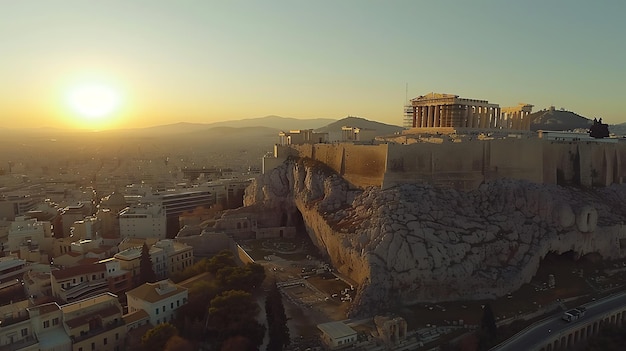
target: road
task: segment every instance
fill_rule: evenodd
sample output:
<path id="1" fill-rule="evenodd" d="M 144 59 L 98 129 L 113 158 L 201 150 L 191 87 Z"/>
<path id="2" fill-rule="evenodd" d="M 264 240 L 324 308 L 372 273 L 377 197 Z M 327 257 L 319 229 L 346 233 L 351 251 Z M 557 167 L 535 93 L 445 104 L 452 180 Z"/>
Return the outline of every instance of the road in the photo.
<path id="1" fill-rule="evenodd" d="M 601 316 L 614 309 L 621 307 L 626 306 L 626 293 L 621 293 L 584 305 L 587 309 L 585 316 L 580 320 L 569 323 L 561 320 L 562 313 L 556 314 L 532 325 L 521 334 L 519 334 L 499 345 L 491 349 L 495 351 L 534 350 L 539 350 L 549 338 L 562 334 L 567 338 L 568 330 L 578 324 L 583 324 L 589 321 L 598 320 Z"/>

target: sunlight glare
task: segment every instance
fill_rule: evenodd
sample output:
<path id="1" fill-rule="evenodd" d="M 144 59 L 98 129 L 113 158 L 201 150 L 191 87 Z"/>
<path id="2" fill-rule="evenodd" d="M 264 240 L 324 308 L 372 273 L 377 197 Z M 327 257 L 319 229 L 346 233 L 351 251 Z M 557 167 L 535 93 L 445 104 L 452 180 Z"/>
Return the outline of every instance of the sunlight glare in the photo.
<path id="1" fill-rule="evenodd" d="M 83 117 L 89 119 L 100 119 L 106 117 L 115 111 L 119 106 L 121 101 L 120 96 L 116 90 L 108 86 L 99 84 L 85 84 L 74 88 L 67 94 L 67 100 L 71 108 Z"/>

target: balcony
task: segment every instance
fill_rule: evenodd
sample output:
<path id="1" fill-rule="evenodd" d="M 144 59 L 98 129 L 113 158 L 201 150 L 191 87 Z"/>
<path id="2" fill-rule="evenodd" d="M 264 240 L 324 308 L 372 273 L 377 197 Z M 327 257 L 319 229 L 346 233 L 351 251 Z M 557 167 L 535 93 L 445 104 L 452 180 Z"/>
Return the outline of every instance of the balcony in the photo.
<path id="1" fill-rule="evenodd" d="M 88 297 L 90 295 L 102 292 L 108 291 L 108 283 L 106 279 L 101 279 L 99 280 L 93 280 L 81 283 L 77 285 L 65 290 L 65 295 L 67 301 Z"/>
<path id="2" fill-rule="evenodd" d="M 0 351 L 16 351 L 24 349 L 31 348 L 32 350 L 32 347 L 38 344 L 38 339 L 34 336 L 27 336 L 26 338 L 16 341 L 14 341 L 7 345 L 4 345 L 0 346 Z"/>
<path id="3" fill-rule="evenodd" d="M 74 335 L 70 336 L 73 344 L 78 343 L 98 335 L 105 332 L 115 329 L 119 327 L 124 326 L 124 322 L 121 318 L 120 320 L 114 321 L 109 322 L 104 325 L 99 327 L 93 328 L 87 332 L 84 332 L 79 335 Z M 1 351 L 5 350 L 0 350 Z"/>

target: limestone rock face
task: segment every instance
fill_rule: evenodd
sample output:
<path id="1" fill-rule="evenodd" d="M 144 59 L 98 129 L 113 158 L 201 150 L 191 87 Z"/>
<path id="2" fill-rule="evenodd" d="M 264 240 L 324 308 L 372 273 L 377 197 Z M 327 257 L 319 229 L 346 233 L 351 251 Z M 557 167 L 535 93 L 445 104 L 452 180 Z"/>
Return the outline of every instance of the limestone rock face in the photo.
<path id="1" fill-rule="evenodd" d="M 501 180 L 481 185 L 476 191 L 466 192 L 423 185 L 407 184 L 384 190 L 377 188 L 353 191 L 341 177 L 328 171 L 322 166 L 300 160 L 291 160 L 259 178 L 245 192 L 244 205 L 301 211 L 310 238 L 330 259 L 336 269 L 359 283 L 358 293 L 353 306 L 353 315 L 374 313 L 376 306 L 384 307 L 391 301 L 408 304 L 417 302 L 491 298 L 512 292 L 531 280 L 538 268 L 541 259 L 549 252 L 563 253 L 571 250 L 580 255 L 595 252 L 606 258 L 622 258 L 626 253 L 617 243 L 626 242 L 626 227 L 622 224 L 626 218 L 626 209 L 622 205 L 626 197 L 626 186 L 616 185 L 610 187 L 584 190 L 553 185 L 543 185 L 515 180 Z"/>

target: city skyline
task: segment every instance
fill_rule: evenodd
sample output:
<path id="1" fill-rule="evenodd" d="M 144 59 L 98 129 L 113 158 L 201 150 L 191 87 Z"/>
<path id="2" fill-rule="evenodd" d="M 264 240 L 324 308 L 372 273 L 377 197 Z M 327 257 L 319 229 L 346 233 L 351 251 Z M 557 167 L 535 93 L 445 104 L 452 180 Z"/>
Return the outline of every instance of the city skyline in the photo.
<path id="1" fill-rule="evenodd" d="M 626 26 L 620 21 L 626 5 L 617 1 L 594 4 L 581 1 L 482 2 L 346 1 L 339 2 L 247 1 L 182 1 L 92 2 L 74 1 L 26 3 L 6 1 L 0 14 L 0 39 L 3 44 L 0 89 L 0 116 L 2 127 L 15 128 L 44 126 L 87 129 L 133 128 L 182 122 L 207 123 L 272 115 L 300 118 L 341 118 L 351 115 L 401 126 L 405 100 L 431 92 L 449 93 L 512 107 L 520 102 L 532 104 L 535 111 L 553 106 L 613 124 L 626 122 L 621 103 L 626 75 L 621 62 L 626 50 L 620 43 Z"/>

